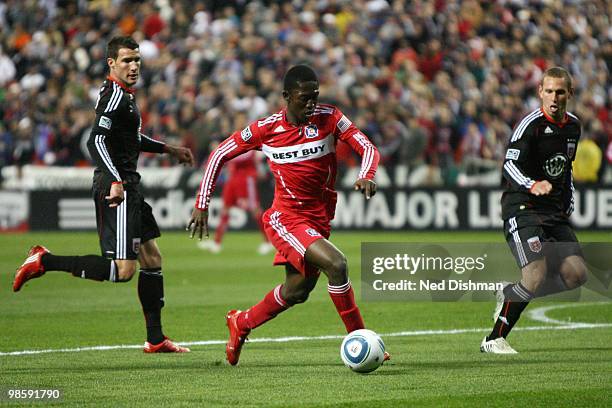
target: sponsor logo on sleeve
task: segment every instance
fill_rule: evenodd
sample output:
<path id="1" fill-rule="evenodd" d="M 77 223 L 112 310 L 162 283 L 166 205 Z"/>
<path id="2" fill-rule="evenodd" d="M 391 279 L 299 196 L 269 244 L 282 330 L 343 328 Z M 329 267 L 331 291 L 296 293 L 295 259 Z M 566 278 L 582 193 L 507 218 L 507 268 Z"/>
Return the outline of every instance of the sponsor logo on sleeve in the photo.
<path id="1" fill-rule="evenodd" d="M 341 133 L 344 133 L 350 127 L 352 123 L 347 117 L 343 115 L 340 119 L 337 124 L 337 128 L 339 129 Z"/>
<path id="2" fill-rule="evenodd" d="M 520 150 L 518 149 L 508 149 L 505 157 L 508 160 L 518 160 L 520 154 Z"/>
<path id="3" fill-rule="evenodd" d="M 248 142 L 252 137 L 252 133 L 249 127 L 247 126 L 246 128 L 241 131 L 241 137 L 244 142 Z"/>
<path id="4" fill-rule="evenodd" d="M 567 154 L 570 159 L 572 159 L 575 157 L 576 147 L 576 143 L 574 142 L 569 142 L 567 145 Z"/>
<path id="5" fill-rule="evenodd" d="M 112 120 L 109 118 L 105 116 L 101 116 L 99 122 L 99 126 L 106 129 L 110 130 L 112 126 Z"/>

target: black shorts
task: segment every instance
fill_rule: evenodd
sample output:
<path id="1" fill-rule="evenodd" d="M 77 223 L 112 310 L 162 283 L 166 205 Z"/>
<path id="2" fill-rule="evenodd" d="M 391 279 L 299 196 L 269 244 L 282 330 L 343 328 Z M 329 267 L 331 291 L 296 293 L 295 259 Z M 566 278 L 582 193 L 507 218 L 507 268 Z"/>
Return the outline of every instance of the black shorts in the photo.
<path id="1" fill-rule="evenodd" d="M 112 259 L 122 259 L 137 260 L 141 244 L 161 236 L 160 231 L 149 204 L 145 202 L 141 193 L 136 189 L 125 189 L 124 201 L 119 206 L 111 208 L 105 198 L 109 191 L 102 191 L 94 188 L 93 194 L 96 210 L 96 220 L 102 256 Z"/>
<path id="2" fill-rule="evenodd" d="M 506 240 L 512 252 L 519 267 L 521 268 L 534 261 L 546 257 L 549 265 L 557 265 L 568 256 L 577 255 L 583 257 L 582 251 L 572 228 L 566 218 L 556 216 L 524 215 L 519 217 L 512 217 L 504 221 L 504 229 Z"/>

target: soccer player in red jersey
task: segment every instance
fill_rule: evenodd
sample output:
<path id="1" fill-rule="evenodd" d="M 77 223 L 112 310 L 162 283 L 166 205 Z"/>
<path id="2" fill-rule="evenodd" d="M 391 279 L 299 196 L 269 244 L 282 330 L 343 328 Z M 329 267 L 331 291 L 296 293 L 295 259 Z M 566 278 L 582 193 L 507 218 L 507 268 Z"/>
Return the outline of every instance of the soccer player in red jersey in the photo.
<path id="1" fill-rule="evenodd" d="M 209 158 L 188 227 L 193 229 L 190 235 L 208 236 L 208 205 L 219 171 L 225 162 L 250 150 L 262 150 L 267 157 L 270 169 L 275 178 L 275 193 L 272 206 L 263 215 L 264 230 L 277 251 L 273 264 L 285 266 L 286 274 L 285 282 L 274 288 L 258 303 L 245 311 L 230 310 L 225 318 L 231 335 L 226 346 L 227 359 L 231 365 L 237 364 L 243 343 L 251 331 L 296 304 L 305 302 L 316 284 L 322 270 L 328 277 L 328 292 L 348 332 L 365 328 L 348 276 L 347 260 L 342 252 L 328 240 L 330 233 L 330 222 L 334 217 L 337 195 L 334 188 L 337 168 L 335 148 L 338 139 L 347 142 L 362 158 L 359 178 L 354 185 L 355 189 L 362 191 L 367 200 L 376 193 L 376 185 L 373 180 L 379 159 L 379 152 L 363 133 L 334 105 L 317 104 L 319 93 L 318 78 L 313 70 L 305 65 L 296 65 L 285 73 L 283 96 L 287 103 L 287 107 L 264 119 L 253 122 L 241 131 L 237 131 L 219 145 Z"/>
<path id="2" fill-rule="evenodd" d="M 201 249 L 207 250 L 213 253 L 220 252 L 223 238 L 228 226 L 230 213 L 229 212 L 232 207 L 237 207 L 249 212 L 252 217 L 256 222 L 263 235 L 263 240 L 258 249 L 259 254 L 264 255 L 275 249 L 266 237 L 262 220 L 262 214 L 257 183 L 258 175 L 258 160 L 256 151 L 250 151 L 237 157 L 228 163 L 227 174 L 227 179 L 224 184 L 222 193 L 223 207 L 221 211 L 220 220 L 219 224 L 215 232 L 214 240 L 210 240 L 200 241 L 198 245 Z"/>

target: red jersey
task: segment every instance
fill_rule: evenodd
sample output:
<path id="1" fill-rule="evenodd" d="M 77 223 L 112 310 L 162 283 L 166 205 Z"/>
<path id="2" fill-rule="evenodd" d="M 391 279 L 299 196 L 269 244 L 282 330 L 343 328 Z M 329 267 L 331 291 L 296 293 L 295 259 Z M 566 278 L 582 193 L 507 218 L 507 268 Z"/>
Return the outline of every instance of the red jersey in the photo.
<path id="1" fill-rule="evenodd" d="M 287 121 L 286 108 L 266 118 L 253 122 L 241 131 L 237 131 L 221 143 L 209 157 L 196 200 L 196 208 L 206 210 L 220 170 L 225 162 L 250 150 L 261 150 L 266 155 L 270 169 L 275 179 L 275 190 L 273 208 L 307 217 L 312 216 L 319 217 L 330 212 L 330 203 L 335 207 L 336 195 L 335 186 L 337 167 L 335 149 L 338 139 L 345 141 L 362 157 L 359 178 L 373 179 L 379 160 L 379 153 L 373 144 L 352 123 L 339 109 L 331 105 L 319 104 L 306 123 L 298 126 Z"/>

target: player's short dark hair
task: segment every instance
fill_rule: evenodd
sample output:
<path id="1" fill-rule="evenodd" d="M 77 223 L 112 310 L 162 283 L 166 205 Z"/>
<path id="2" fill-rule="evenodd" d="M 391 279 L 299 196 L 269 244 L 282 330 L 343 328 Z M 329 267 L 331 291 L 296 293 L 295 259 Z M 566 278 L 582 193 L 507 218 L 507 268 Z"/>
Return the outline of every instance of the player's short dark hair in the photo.
<path id="1" fill-rule="evenodd" d="M 311 67 L 301 64 L 303 65 L 296 65 L 290 68 L 286 73 L 283 80 L 283 86 L 285 91 L 290 91 L 298 87 L 300 82 L 318 82 L 317 75 Z"/>
<path id="2" fill-rule="evenodd" d="M 564 78 L 565 82 L 568 87 L 568 89 L 572 89 L 573 85 L 572 78 L 570 74 L 565 68 L 556 66 L 548 69 L 543 73 L 541 84 L 542 85 L 545 77 L 560 78 Z"/>
<path id="3" fill-rule="evenodd" d="M 121 48 L 126 48 L 134 50 L 139 48 L 138 44 L 132 37 L 126 36 L 115 36 L 108 42 L 106 52 L 107 58 L 115 59 L 118 57 L 118 53 Z"/>

